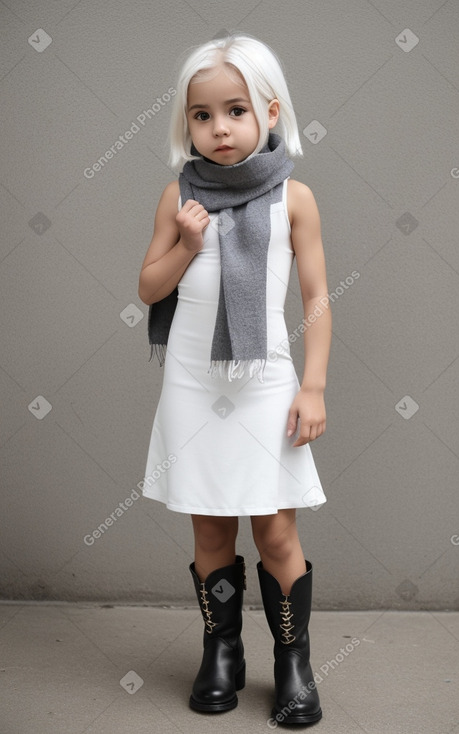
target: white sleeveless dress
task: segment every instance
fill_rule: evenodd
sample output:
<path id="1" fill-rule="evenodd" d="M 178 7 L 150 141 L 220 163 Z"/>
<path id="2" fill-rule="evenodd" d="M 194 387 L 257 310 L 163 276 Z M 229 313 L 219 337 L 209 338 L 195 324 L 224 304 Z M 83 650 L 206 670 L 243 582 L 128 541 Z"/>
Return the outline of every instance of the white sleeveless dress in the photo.
<path id="1" fill-rule="evenodd" d="M 205 230 L 203 248 L 190 263 L 178 286 L 178 301 L 169 336 L 164 370 L 162 390 L 153 424 L 144 481 L 139 484 L 144 496 L 162 502 L 171 510 L 184 513 L 221 516 L 273 515 L 281 508 L 319 507 L 326 501 L 309 444 L 293 448 L 295 436 L 287 438 L 288 410 L 299 388 L 299 383 L 290 354 L 287 329 L 284 318 L 284 304 L 294 255 L 287 209 L 287 178 L 283 185 L 283 200 L 271 206 L 271 235 L 268 254 L 267 283 L 267 322 L 268 356 L 262 384 L 256 377 L 245 376 L 231 381 L 208 374 L 211 347 L 218 304 L 220 280 L 220 254 L 218 236 L 218 213 L 210 214 L 210 223 Z"/>

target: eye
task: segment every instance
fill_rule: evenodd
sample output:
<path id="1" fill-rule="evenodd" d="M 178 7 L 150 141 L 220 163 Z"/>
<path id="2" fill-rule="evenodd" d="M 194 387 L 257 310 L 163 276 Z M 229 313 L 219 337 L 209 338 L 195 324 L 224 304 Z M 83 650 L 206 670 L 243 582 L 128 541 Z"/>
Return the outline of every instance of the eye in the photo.
<path id="1" fill-rule="evenodd" d="M 239 107 L 235 107 L 231 109 L 230 114 L 234 112 L 234 116 L 238 117 L 243 115 L 246 111 L 244 108 Z"/>
<path id="2" fill-rule="evenodd" d="M 210 116 L 208 112 L 202 111 L 200 112 L 199 112 L 195 115 L 195 119 L 199 120 L 204 121 L 210 118 Z"/>

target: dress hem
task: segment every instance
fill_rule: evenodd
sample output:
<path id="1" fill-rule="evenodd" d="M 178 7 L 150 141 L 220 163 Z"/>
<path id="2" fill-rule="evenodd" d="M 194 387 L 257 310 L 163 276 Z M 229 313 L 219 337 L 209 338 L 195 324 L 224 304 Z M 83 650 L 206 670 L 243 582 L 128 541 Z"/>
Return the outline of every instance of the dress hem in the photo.
<path id="1" fill-rule="evenodd" d="M 210 516 L 236 516 L 240 517 L 247 516 L 266 515 L 277 514 L 280 509 L 310 509 L 317 510 L 327 502 L 326 497 L 322 503 L 313 504 L 303 504 L 299 505 L 288 503 L 279 505 L 277 508 L 270 507 L 266 508 L 255 507 L 251 508 L 207 508 L 177 505 L 155 496 L 143 492 L 143 497 L 160 502 L 166 506 L 169 510 L 186 514 L 196 514 Z"/>

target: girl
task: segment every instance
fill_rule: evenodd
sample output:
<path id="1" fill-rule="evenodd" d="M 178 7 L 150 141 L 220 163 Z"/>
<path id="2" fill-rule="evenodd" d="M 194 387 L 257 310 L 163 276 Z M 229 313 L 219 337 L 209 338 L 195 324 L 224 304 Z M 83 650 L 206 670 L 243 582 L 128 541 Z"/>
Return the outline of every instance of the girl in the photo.
<path id="1" fill-rule="evenodd" d="M 235 548 L 239 516 L 250 516 L 254 541 L 261 557 L 257 567 L 264 609 L 274 640 L 275 700 L 272 715 L 275 723 L 306 724 L 319 720 L 322 714 L 309 659 L 308 625 L 311 607 L 312 565 L 304 557 L 296 527 L 296 507 L 318 507 L 326 501 L 308 443 L 324 433 L 326 421 L 324 394 L 331 337 L 331 314 L 318 305 L 328 292 L 318 209 L 310 188 L 289 178 L 294 165 L 288 156 L 302 155 L 295 115 L 279 61 L 270 48 L 247 34 L 236 34 L 201 45 L 187 57 L 178 80 L 170 137 L 170 166 L 181 171 L 178 180 L 167 185 L 158 204 L 153 237 L 142 266 L 139 281 L 139 298 L 149 306 L 149 341 L 164 367 L 163 386 L 153 425 L 143 495 L 165 503 L 170 510 L 191 514 L 195 540 L 195 556 L 190 568 L 205 625 L 202 663 L 193 685 L 189 706 L 196 711 L 219 712 L 233 709 L 238 703 L 236 692 L 245 685 L 244 649 L 241 639 L 243 590 L 246 586 L 244 561 Z M 305 367 L 300 385 L 293 365 L 283 309 L 293 257 L 297 260 L 305 316 L 293 337 L 304 333 Z"/>

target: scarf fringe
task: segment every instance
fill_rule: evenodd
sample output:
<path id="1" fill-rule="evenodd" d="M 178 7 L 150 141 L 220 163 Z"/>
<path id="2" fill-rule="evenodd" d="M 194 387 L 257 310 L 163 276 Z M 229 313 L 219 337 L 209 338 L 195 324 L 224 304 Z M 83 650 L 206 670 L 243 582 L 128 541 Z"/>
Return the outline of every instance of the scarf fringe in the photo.
<path id="1" fill-rule="evenodd" d="M 160 367 L 164 365 L 166 354 L 166 344 L 150 344 L 151 348 L 149 362 L 151 362 L 154 354 L 158 359 Z"/>
<path id="2" fill-rule="evenodd" d="M 264 371 L 267 359 L 253 359 L 251 360 L 212 360 L 208 371 L 212 378 L 220 377 L 226 379 L 231 382 L 235 379 L 239 379 L 245 376 L 248 370 L 251 379 L 255 374 L 260 383 L 264 383 Z M 153 354 L 157 357 L 160 367 L 163 367 L 166 357 L 167 345 L 163 344 L 151 344 L 149 363 L 153 358 Z"/>
<path id="3" fill-rule="evenodd" d="M 221 377 L 226 379 L 230 382 L 235 379 L 239 379 L 245 376 L 247 368 L 251 379 L 255 374 L 260 382 L 263 383 L 264 371 L 267 359 L 254 359 L 252 360 L 221 360 L 223 361 L 212 360 L 208 371 L 214 379 L 216 377 Z"/>

